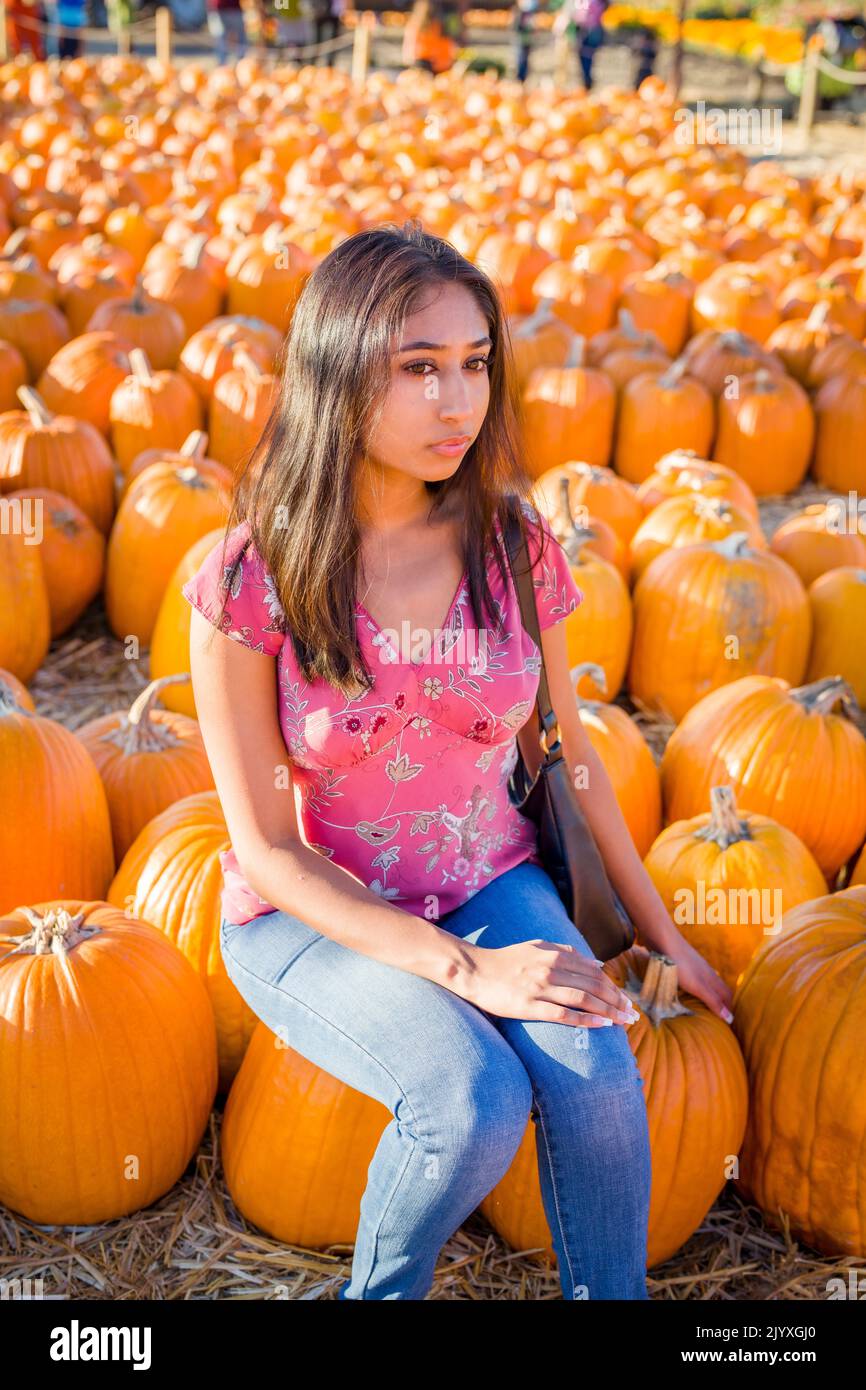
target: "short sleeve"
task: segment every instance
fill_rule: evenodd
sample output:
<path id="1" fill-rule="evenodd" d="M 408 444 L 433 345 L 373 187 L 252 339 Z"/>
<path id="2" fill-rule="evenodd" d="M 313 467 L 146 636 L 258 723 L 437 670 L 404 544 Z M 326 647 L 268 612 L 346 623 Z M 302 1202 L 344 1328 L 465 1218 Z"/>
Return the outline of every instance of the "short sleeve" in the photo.
<path id="1" fill-rule="evenodd" d="M 535 513 L 527 505 L 523 504 L 527 524 L 529 552 L 533 560 L 532 571 L 540 630 L 545 630 L 569 616 L 583 600 L 583 595 L 575 581 L 566 555 L 561 544 L 554 535 L 547 519 L 540 513 Z M 539 523 L 545 537 L 543 554 L 538 555 L 542 543 L 539 533 Z"/>
<path id="2" fill-rule="evenodd" d="M 286 637 L 286 619 L 272 576 L 250 538 L 248 521 L 230 531 L 225 544 L 224 562 L 222 539 L 209 553 L 196 573 L 182 587 L 181 592 L 188 602 L 227 636 L 256 651 L 276 657 Z M 220 617 L 225 596 L 225 610 Z"/>

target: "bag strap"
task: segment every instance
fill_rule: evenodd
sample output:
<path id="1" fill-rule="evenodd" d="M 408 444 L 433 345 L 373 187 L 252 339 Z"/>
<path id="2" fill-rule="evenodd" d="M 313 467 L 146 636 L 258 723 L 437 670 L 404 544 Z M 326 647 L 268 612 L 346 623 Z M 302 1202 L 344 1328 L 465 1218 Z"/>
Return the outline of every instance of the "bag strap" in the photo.
<path id="1" fill-rule="evenodd" d="M 553 754 L 561 742 L 557 719 L 551 703 L 537 612 L 537 607 L 525 534 L 519 523 L 512 499 L 505 529 L 506 548 L 519 603 L 523 623 L 539 650 L 541 661 L 536 707 L 538 714 L 539 732 L 544 752 Z"/>

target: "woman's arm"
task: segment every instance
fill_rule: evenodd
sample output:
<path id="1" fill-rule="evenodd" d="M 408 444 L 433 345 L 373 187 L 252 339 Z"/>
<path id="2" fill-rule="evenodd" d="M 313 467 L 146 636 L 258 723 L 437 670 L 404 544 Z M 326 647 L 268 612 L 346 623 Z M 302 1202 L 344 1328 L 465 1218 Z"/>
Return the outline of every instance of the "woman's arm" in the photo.
<path id="1" fill-rule="evenodd" d="M 699 996 L 725 1018 L 732 1000 L 732 991 L 678 931 L 637 852 L 608 777 L 581 722 L 568 664 L 564 621 L 542 630 L 541 636 L 551 702 L 558 718 L 565 758 L 573 773 L 578 799 L 603 860 L 608 877 L 637 928 L 642 943 L 677 960 L 683 986 Z M 534 713 L 530 725 L 535 731 L 538 722 Z"/>
<path id="2" fill-rule="evenodd" d="M 215 629 L 208 620 L 193 608 L 190 632 L 191 671 L 199 724 L 234 852 L 247 883 L 266 901 L 353 950 L 431 980 L 459 993 L 475 973 L 477 950 L 429 921 L 382 900 L 356 877 L 303 844 L 298 823 L 289 755 L 277 719 L 275 657 L 250 649 Z"/>

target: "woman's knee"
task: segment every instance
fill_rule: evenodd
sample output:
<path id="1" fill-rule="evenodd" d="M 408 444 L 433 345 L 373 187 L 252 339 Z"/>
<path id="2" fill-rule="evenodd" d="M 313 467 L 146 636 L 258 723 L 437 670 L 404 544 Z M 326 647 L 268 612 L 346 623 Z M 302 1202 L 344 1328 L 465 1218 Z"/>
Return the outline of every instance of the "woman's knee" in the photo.
<path id="1" fill-rule="evenodd" d="M 533 1102 L 533 1092 L 530 1077 L 517 1055 L 497 1048 L 495 1052 L 487 1054 L 472 1064 L 437 1072 L 437 1083 L 443 1102 L 439 1120 L 446 1143 L 477 1158 L 487 1152 L 495 1161 L 505 1154 L 509 1163 L 527 1127 Z"/>

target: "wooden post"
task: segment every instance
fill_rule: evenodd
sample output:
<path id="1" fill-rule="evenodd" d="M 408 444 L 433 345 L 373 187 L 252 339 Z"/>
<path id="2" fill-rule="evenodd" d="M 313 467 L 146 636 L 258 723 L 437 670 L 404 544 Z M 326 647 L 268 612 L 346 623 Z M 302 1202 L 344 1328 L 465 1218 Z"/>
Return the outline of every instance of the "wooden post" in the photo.
<path id="1" fill-rule="evenodd" d="M 119 56 L 129 56 L 131 52 L 131 34 L 129 26 L 120 21 L 117 33 L 117 51 Z"/>
<path id="2" fill-rule="evenodd" d="M 814 40 L 819 36 L 813 36 L 807 43 L 802 66 L 802 78 L 798 117 L 798 128 L 802 142 L 807 145 L 814 119 L 818 93 L 818 81 L 819 75 L 818 60 L 821 43 Z"/>
<path id="3" fill-rule="evenodd" d="M 677 7 L 677 36 L 673 53 L 671 76 L 671 86 L 675 97 L 679 97 L 682 81 L 683 57 L 683 27 L 685 20 L 687 4 L 687 0 L 678 0 Z"/>
<path id="4" fill-rule="evenodd" d="M 353 87 L 357 90 L 361 90 L 365 87 L 370 63 L 371 48 L 374 19 L 372 24 L 365 22 L 367 15 L 363 15 L 355 30 L 353 47 L 351 71 Z"/>
<path id="5" fill-rule="evenodd" d="M 6 0 L 0 0 L 0 62 L 5 63 L 8 61 L 8 44 L 7 23 Z"/>
<path id="6" fill-rule="evenodd" d="M 172 54 L 172 12 L 167 4 L 163 4 L 155 13 L 155 24 L 156 28 L 155 37 L 156 56 L 158 61 L 166 66 L 170 66 Z"/>
<path id="7" fill-rule="evenodd" d="M 555 88 L 566 88 L 568 81 L 568 73 L 571 42 L 567 33 L 562 33 L 553 38 L 553 75 Z"/>

